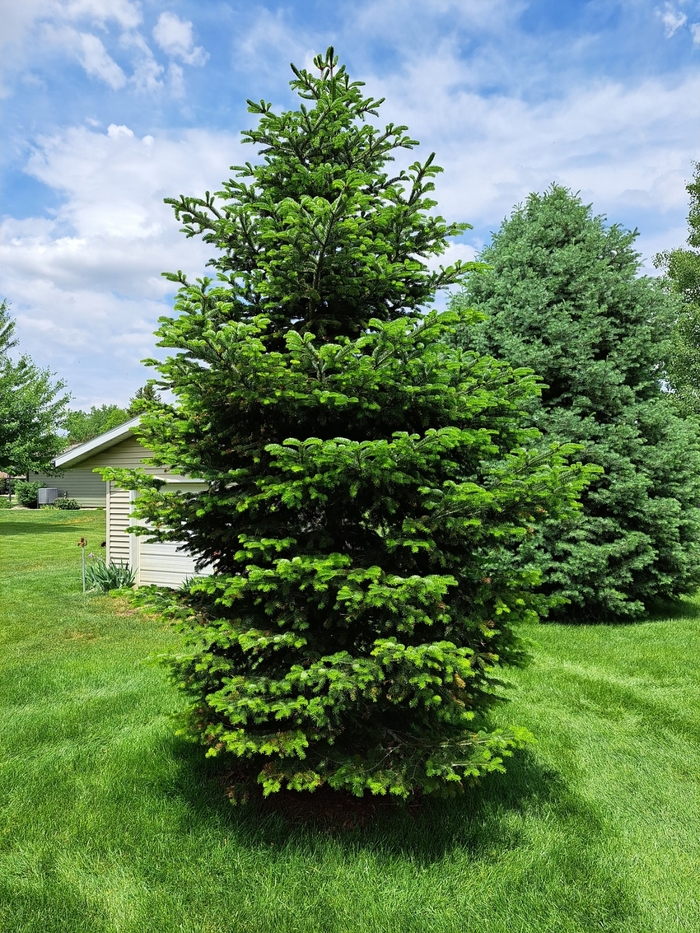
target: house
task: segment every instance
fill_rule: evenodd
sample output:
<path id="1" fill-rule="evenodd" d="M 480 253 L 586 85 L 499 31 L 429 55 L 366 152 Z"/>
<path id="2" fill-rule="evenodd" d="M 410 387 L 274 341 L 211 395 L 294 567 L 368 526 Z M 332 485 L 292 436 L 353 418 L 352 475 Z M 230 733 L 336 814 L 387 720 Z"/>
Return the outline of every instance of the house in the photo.
<path id="1" fill-rule="evenodd" d="M 86 488 L 86 475 L 96 476 L 104 488 L 104 503 L 106 510 L 106 563 L 127 563 L 135 572 L 137 586 L 152 584 L 177 588 L 187 577 L 195 576 L 195 558 L 172 542 L 149 542 L 147 536 L 129 534 L 125 531 L 133 523 L 131 513 L 137 492 L 123 489 L 113 482 L 104 483 L 94 469 L 107 467 L 140 469 L 159 478 L 173 491 L 196 491 L 205 489 L 206 485 L 201 480 L 171 475 L 167 468 L 150 466 L 143 461 L 153 455 L 133 433 L 139 423 L 139 416 L 67 451 L 55 458 L 53 466 L 64 474 L 61 482 L 66 490 Z M 60 488 L 57 481 L 51 482 Z M 196 575 L 205 575 L 206 570 Z"/>
<path id="2" fill-rule="evenodd" d="M 28 473 L 26 478 L 33 482 L 37 482 L 42 486 L 58 489 L 58 496 L 76 500 L 83 508 L 106 508 L 106 485 L 99 474 L 93 473 L 91 468 L 80 466 L 58 476 L 45 473 Z M 69 452 L 77 448 L 71 448 Z"/>

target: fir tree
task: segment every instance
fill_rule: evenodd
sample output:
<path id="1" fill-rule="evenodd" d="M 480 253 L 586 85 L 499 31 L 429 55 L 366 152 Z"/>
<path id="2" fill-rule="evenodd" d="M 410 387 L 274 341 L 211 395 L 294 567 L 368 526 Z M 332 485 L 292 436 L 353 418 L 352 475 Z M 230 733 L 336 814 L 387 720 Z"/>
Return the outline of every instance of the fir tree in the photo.
<path id="1" fill-rule="evenodd" d="M 567 450 L 533 451 L 533 432 L 523 427 L 523 409 L 538 389 L 532 375 L 445 345 L 445 331 L 470 315 L 417 313 L 439 287 L 459 280 L 459 266 L 430 273 L 425 260 L 444 251 L 447 236 L 460 230 L 429 213 L 433 157 L 391 177 L 384 170 L 395 149 L 415 146 L 401 126 L 378 129 L 364 121 L 382 103 L 365 97 L 330 51 L 315 60 L 318 76 L 295 69 L 292 86 L 308 104 L 276 116 L 266 103 L 249 105 L 261 122 L 246 138 L 262 146 L 262 163 L 243 167 L 218 195 L 172 201 L 189 234 L 201 233 L 216 249 L 217 282 L 179 280 L 178 316 L 161 320 L 159 345 L 176 350 L 158 369 L 158 385 L 172 391 L 177 403 L 153 405 L 142 416 L 143 437 L 160 464 L 207 481 L 205 493 L 173 494 L 150 478 L 111 470 L 109 477 L 141 490 L 137 509 L 159 539 L 183 542 L 216 572 L 190 586 L 180 600 L 186 649 L 171 662 L 175 676 L 190 697 L 187 729 L 213 753 L 237 755 L 268 792 L 320 786 L 402 795 L 458 788 L 482 773 L 501 768 L 504 755 L 523 740 L 522 730 L 498 731 L 485 716 L 499 695 L 500 669 L 524 657 L 513 624 L 534 613 L 536 573 L 515 568 L 507 543 L 526 537 L 545 514 L 569 514 L 585 473 L 563 460 Z"/>
<path id="2" fill-rule="evenodd" d="M 665 347 L 674 314 L 674 303 L 660 282 L 638 276 L 639 258 L 633 247 L 636 233 L 606 224 L 569 191 L 555 185 L 543 195 L 534 194 L 505 221 L 481 257 L 491 268 L 471 274 L 453 307 L 475 306 L 488 316 L 480 326 L 461 330 L 457 343 L 533 369 L 548 386 L 531 409 L 531 421 L 547 439 L 584 445 L 583 460 L 604 467 L 604 473 L 585 491 L 581 519 L 567 530 L 552 520 L 545 525 L 536 558 L 545 575 L 548 591 L 571 602 L 555 611 L 555 617 L 572 620 L 638 616 L 656 600 L 692 592 L 700 581 L 700 458 L 696 428 L 679 417 L 663 387 Z"/>

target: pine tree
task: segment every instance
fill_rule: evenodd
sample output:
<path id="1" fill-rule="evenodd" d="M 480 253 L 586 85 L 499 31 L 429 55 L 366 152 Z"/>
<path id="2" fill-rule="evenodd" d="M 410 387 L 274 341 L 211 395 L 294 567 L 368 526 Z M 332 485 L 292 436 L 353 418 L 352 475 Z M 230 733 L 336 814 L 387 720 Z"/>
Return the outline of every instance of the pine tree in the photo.
<path id="1" fill-rule="evenodd" d="M 696 428 L 679 417 L 663 387 L 665 347 L 674 315 L 674 303 L 660 282 L 638 276 L 639 258 L 633 247 L 636 234 L 606 223 L 566 189 L 554 186 L 543 195 L 533 194 L 503 224 L 481 257 L 491 268 L 471 274 L 454 307 L 474 306 L 488 317 L 478 328 L 462 329 L 457 343 L 534 370 L 548 386 L 531 409 L 531 422 L 550 440 L 583 444 L 583 461 L 603 466 L 605 472 L 585 491 L 581 519 L 567 530 L 551 520 L 544 526 L 535 559 L 545 574 L 548 591 L 570 601 L 554 612 L 556 618 L 576 620 L 639 616 L 654 602 L 694 591 L 700 581 L 700 457 Z"/>
<path id="2" fill-rule="evenodd" d="M 501 363 L 447 347 L 445 332 L 470 315 L 417 313 L 439 287 L 459 280 L 459 266 L 430 273 L 425 260 L 444 251 L 447 236 L 460 230 L 430 213 L 434 157 L 390 178 L 384 169 L 396 148 L 416 145 L 399 126 L 380 130 L 364 121 L 382 103 L 363 96 L 331 51 L 315 60 L 318 76 L 294 68 L 292 86 L 308 104 L 275 116 L 267 103 L 249 105 L 261 122 L 246 138 L 262 146 L 263 162 L 242 167 L 219 195 L 172 201 L 190 236 L 200 232 L 216 249 L 217 281 L 181 282 L 176 317 L 161 320 L 159 344 L 176 352 L 157 366 L 160 386 L 173 392 L 177 403 L 152 406 L 141 416 L 144 441 L 171 471 L 203 478 L 208 490 L 194 494 L 171 494 L 151 478 L 111 470 L 109 477 L 139 490 L 138 511 L 159 539 L 183 542 L 216 572 L 188 587 L 179 607 L 186 645 L 171 667 L 190 699 L 186 729 L 214 754 L 236 755 L 269 794 L 283 787 L 311 790 L 323 783 L 354 792 L 406 794 L 459 788 L 482 773 L 502 768 L 503 757 L 523 741 L 523 730 L 498 731 L 485 718 L 499 695 L 500 669 L 524 658 L 513 624 L 534 614 L 536 573 L 514 567 L 508 542 L 525 538 L 545 514 L 569 514 L 586 473 L 565 463 L 566 450 L 533 451 L 533 432 L 523 428 L 523 408 L 537 391 L 536 380 Z"/>

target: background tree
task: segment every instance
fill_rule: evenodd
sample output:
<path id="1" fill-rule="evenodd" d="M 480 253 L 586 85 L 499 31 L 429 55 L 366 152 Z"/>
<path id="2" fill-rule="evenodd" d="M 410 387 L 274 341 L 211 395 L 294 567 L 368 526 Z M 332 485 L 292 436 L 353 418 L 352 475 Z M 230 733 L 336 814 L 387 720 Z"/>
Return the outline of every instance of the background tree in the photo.
<path id="1" fill-rule="evenodd" d="M 66 426 L 68 430 L 67 444 L 83 443 L 122 424 L 131 418 L 147 409 L 150 402 L 160 403 L 160 397 L 153 383 L 149 383 L 137 389 L 127 408 L 123 408 L 115 404 L 104 404 L 100 406 L 92 406 L 88 411 L 82 410 L 74 410 L 69 413 L 66 419 Z"/>
<path id="2" fill-rule="evenodd" d="M 447 236 L 460 230 L 430 213 L 434 157 L 389 177 L 384 168 L 396 149 L 415 146 L 402 127 L 377 128 L 364 120 L 382 103 L 363 96 L 331 51 L 315 60 L 318 76 L 294 68 L 292 86 L 308 104 L 276 116 L 267 103 L 249 105 L 261 122 L 245 138 L 262 146 L 262 163 L 244 166 L 218 195 L 172 201 L 188 235 L 199 233 L 217 249 L 218 282 L 189 282 L 179 273 L 178 316 L 161 322 L 160 345 L 176 351 L 163 363 L 152 362 L 177 402 L 150 407 L 142 417 L 142 436 L 160 464 L 207 481 L 207 492 L 170 494 L 149 477 L 113 469 L 105 475 L 141 491 L 137 510 L 160 540 L 182 541 L 216 572 L 191 586 L 181 608 L 187 648 L 171 662 L 175 676 L 190 696 L 187 729 L 214 754 L 232 753 L 266 789 L 313 789 L 323 783 L 353 791 L 397 794 L 453 788 L 500 766 L 523 732 L 493 730 L 485 716 L 498 695 L 499 667 L 523 659 L 513 623 L 533 613 L 536 573 L 515 568 L 506 543 L 526 537 L 542 514 L 569 513 L 583 473 L 566 465 L 560 452 L 531 452 L 532 432 L 523 428 L 522 408 L 538 390 L 532 377 L 493 360 L 454 351 L 444 343 L 444 331 L 469 315 L 418 315 L 437 287 L 459 280 L 462 266 L 429 272 L 426 259 L 444 252 Z"/>
<path id="3" fill-rule="evenodd" d="M 149 382 L 137 390 L 130 401 L 128 412 L 130 418 L 147 410 L 150 404 L 157 404 L 161 402 L 161 397 L 156 388 L 154 382 Z"/>
<path id="4" fill-rule="evenodd" d="M 567 533 L 554 522 L 547 522 L 537 542 L 537 561 L 544 571 L 549 592 L 565 597 L 573 605 L 555 610 L 557 618 L 592 619 L 640 615 L 654 600 L 692 592 L 700 581 L 700 461 L 696 428 L 679 417 L 662 387 L 664 347 L 675 312 L 674 302 L 660 282 L 638 276 L 639 258 L 632 246 L 637 233 L 609 226 L 568 190 L 555 185 L 543 195 L 534 194 L 505 221 L 481 257 L 491 268 L 471 274 L 454 307 L 475 306 L 488 316 L 480 326 L 461 330 L 458 345 L 492 354 L 515 365 L 531 367 L 548 386 L 531 410 L 531 422 L 550 440 L 583 444 L 583 461 L 602 465 L 605 471 L 584 494 L 582 519 Z"/>
<path id="5" fill-rule="evenodd" d="M 0 305 L 0 470 L 14 476 L 24 475 L 31 471 L 37 472 L 50 471 L 53 458 L 65 447 L 65 441 L 59 432 L 64 423 L 69 396 L 61 394 L 66 384 L 61 381 L 54 381 L 51 372 L 37 367 L 28 355 L 23 355 L 14 361 L 9 353 L 18 344 L 14 336 L 15 324 L 10 315 L 6 303 Z"/>
<path id="6" fill-rule="evenodd" d="M 655 256 L 655 264 L 664 270 L 673 290 L 681 302 L 672 339 L 669 346 L 667 373 L 669 382 L 684 412 L 700 416 L 700 163 L 694 163 L 695 171 L 694 178 L 686 187 L 690 197 L 690 205 L 688 217 L 689 234 L 687 241 L 690 249 L 680 248 L 663 252 Z"/>
<path id="7" fill-rule="evenodd" d="M 71 410 L 66 417 L 66 426 L 68 433 L 66 444 L 71 445 L 83 443 L 127 421 L 131 416 L 128 410 L 114 404 L 104 404 L 100 406 L 93 406 L 88 410 Z"/>

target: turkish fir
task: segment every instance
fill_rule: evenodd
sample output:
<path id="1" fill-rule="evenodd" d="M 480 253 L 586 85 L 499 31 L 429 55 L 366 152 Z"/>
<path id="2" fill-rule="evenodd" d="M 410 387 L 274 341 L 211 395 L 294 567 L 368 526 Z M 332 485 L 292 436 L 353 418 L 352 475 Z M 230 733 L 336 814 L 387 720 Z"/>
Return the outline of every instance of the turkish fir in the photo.
<path id="1" fill-rule="evenodd" d="M 183 650 L 168 663 L 189 700 L 183 729 L 211 754 L 237 762 L 241 797 L 256 780 L 267 794 L 283 789 L 312 790 L 322 785 L 361 794 L 450 793 L 495 769 L 528 737 L 522 728 L 495 729 L 488 712 L 503 699 L 502 673 L 525 658 L 516 627 L 541 609 L 537 570 L 516 561 L 517 547 L 545 521 L 571 516 L 589 472 L 570 461 L 570 445 L 542 446 L 527 417 L 541 389 L 534 375 L 478 352 L 455 349 L 448 339 L 454 328 L 475 326 L 473 312 L 430 310 L 436 290 L 460 282 L 466 266 L 435 266 L 449 239 L 464 230 L 434 213 L 434 157 L 393 168 L 393 159 L 417 146 L 404 126 L 378 125 L 379 106 L 330 51 L 314 60 L 315 72 L 292 68 L 298 108 L 276 114 L 267 102 L 248 104 L 258 123 L 243 139 L 257 147 L 258 160 L 237 167 L 220 192 L 170 201 L 187 237 L 200 237 L 212 248 L 211 277 L 190 281 L 182 272 L 169 276 L 179 287 L 174 316 L 162 319 L 157 337 L 170 354 L 165 362 L 152 361 L 164 400 L 147 402 L 140 429 L 142 441 L 171 473 L 201 478 L 205 491 L 179 494 L 141 474 L 112 471 L 110 477 L 140 491 L 135 512 L 156 539 L 180 542 L 196 555 L 205 574 L 182 588 L 174 609 L 184 636 Z"/>

